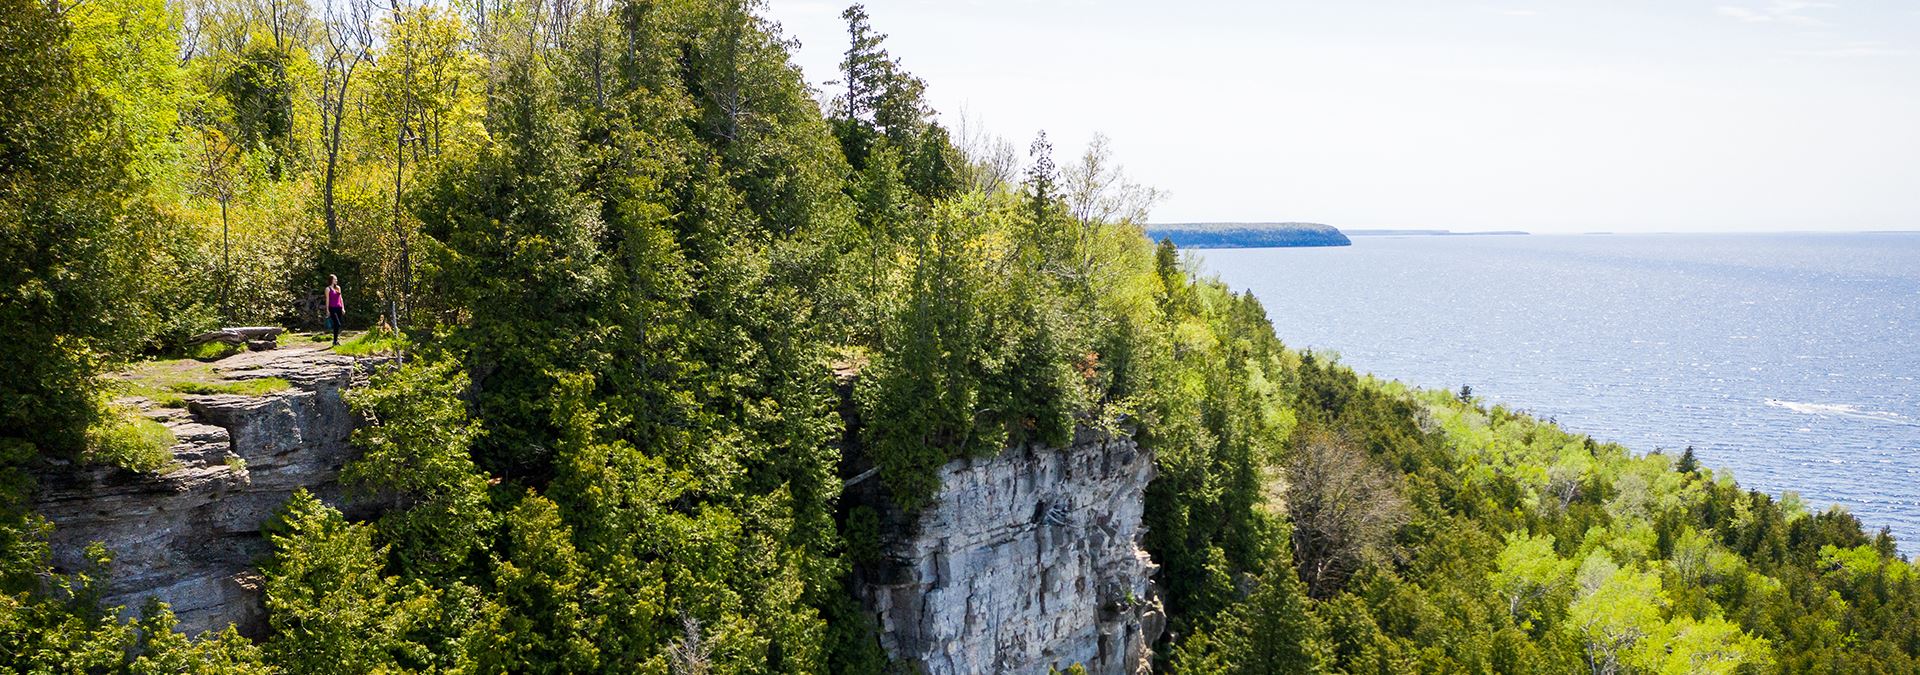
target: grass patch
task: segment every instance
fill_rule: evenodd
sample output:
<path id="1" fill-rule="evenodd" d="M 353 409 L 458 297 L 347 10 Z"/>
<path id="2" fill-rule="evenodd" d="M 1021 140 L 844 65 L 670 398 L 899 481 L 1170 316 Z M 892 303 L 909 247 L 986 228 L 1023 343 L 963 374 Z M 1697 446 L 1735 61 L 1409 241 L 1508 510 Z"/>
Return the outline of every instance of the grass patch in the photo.
<path id="1" fill-rule="evenodd" d="M 145 398 L 162 407 L 173 408 L 186 408 L 186 401 L 183 395 L 235 394 L 253 396 L 260 396 L 288 389 L 292 385 L 282 378 L 263 378 L 229 381 L 216 374 L 213 366 L 184 359 L 145 362 L 135 366 L 125 373 L 110 377 L 115 394 Z"/>
<path id="2" fill-rule="evenodd" d="M 222 359 L 246 350 L 243 346 L 228 344 L 217 340 L 186 347 L 183 355 L 187 358 L 203 361 L 213 361 Z"/>
<path id="3" fill-rule="evenodd" d="M 180 393 L 170 388 L 170 378 L 154 377 L 120 380 L 115 382 L 114 391 L 119 394 L 144 398 L 149 400 L 159 407 L 182 409 L 186 407 L 186 402 Z"/>
<path id="4" fill-rule="evenodd" d="M 184 409 L 188 406 L 185 399 L 180 393 L 170 390 L 153 390 L 149 393 L 138 394 L 144 396 L 160 407 L 178 409 Z"/>
<path id="5" fill-rule="evenodd" d="M 86 461 L 95 464 L 105 464 L 143 473 L 163 473 L 173 459 L 169 449 L 177 442 L 175 436 L 165 425 L 130 412 L 117 409 L 88 432 Z"/>
<path id="6" fill-rule="evenodd" d="M 292 386 L 286 379 L 269 377 L 263 378 L 224 382 L 182 381 L 169 384 L 167 388 L 174 392 L 199 395 L 236 394 L 252 396 L 259 396 L 288 389 Z"/>
<path id="7" fill-rule="evenodd" d="M 397 352 L 405 346 L 405 339 L 389 331 L 376 329 L 364 332 L 332 348 L 335 353 L 358 357 L 363 357 Z"/>

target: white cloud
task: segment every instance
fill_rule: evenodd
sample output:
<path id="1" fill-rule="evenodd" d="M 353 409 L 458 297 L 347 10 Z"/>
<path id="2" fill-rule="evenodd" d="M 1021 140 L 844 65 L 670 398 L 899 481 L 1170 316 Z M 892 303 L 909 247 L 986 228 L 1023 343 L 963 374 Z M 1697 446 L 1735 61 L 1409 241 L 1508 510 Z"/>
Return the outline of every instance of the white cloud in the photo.
<path id="1" fill-rule="evenodd" d="M 1890 47 L 1880 42 L 1853 42 L 1838 47 L 1808 50 L 1796 50 L 1785 52 L 1791 56 L 1799 56 L 1829 58 L 1840 58 L 1906 56 L 1913 54 L 1913 50 Z"/>
<path id="2" fill-rule="evenodd" d="M 1716 11 L 1721 15 L 1744 22 L 1755 23 L 1782 23 L 1804 25 L 1825 25 L 1824 21 L 1806 14 L 1807 10 L 1827 9 L 1835 7 L 1834 3 L 1809 0 L 1774 0 L 1771 4 L 1761 7 L 1722 5 L 1716 7 Z"/>

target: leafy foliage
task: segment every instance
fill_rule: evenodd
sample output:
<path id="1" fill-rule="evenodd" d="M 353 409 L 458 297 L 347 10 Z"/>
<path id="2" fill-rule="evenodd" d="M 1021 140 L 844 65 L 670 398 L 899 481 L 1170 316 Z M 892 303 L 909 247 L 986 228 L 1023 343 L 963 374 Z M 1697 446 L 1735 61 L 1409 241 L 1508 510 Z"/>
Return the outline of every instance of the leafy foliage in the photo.
<path id="1" fill-rule="evenodd" d="M 303 3 L 212 3 L 181 19 L 159 0 L 98 0 L 59 14 L 32 0 L 0 0 L 0 332 L 9 373 L 0 388 L 0 651 L 31 672 L 879 672 L 891 666 L 847 585 L 851 569 L 881 559 L 885 523 L 928 504 L 945 464 L 1026 444 L 1059 445 L 1083 430 L 1131 436 L 1155 454 L 1144 524 L 1170 623 L 1159 664 L 1180 672 L 1911 672 L 1920 640 L 1920 591 L 1910 564 L 1844 512 L 1805 513 L 1794 499 L 1747 492 L 1691 457 L 1639 456 L 1455 393 L 1418 391 L 1356 375 L 1326 355 L 1287 350 L 1255 298 L 1199 276 L 1170 240 L 1154 246 L 1139 229 L 1158 193 L 1128 180 L 1101 139 L 1060 165 L 1044 133 L 1033 142 L 1023 181 L 1010 142 L 949 133 L 860 5 L 849 8 L 842 90 L 823 106 L 788 59 L 794 45 L 752 0 L 376 7 L 356 0 L 317 16 Z M 163 606 L 128 621 L 99 603 L 104 551 L 90 570 L 53 571 L 41 520 L 24 510 L 25 466 L 49 456 L 155 469 L 160 435 L 106 414 L 99 372 L 138 351 L 178 350 L 192 332 L 221 321 L 313 322 L 319 281 L 341 275 L 356 324 L 382 325 L 341 352 L 362 355 L 406 344 L 407 358 L 349 396 L 364 425 L 345 482 L 383 514 L 363 523 L 301 491 L 267 528 L 272 551 L 261 563 L 272 635 L 258 646 L 229 633 L 184 639 Z M 126 383 L 158 396 L 221 391 L 183 372 Z M 842 503 L 843 485 L 872 466 L 880 500 Z M 253 379 L 234 392 L 259 393 L 287 383 Z"/>
<path id="2" fill-rule="evenodd" d="M 152 473 L 162 470 L 172 458 L 169 451 L 176 439 L 166 426 L 158 422 L 123 411 L 115 411 L 115 416 L 89 430 L 88 447 L 85 459 L 91 463 L 111 465 L 134 471 Z"/>
<path id="3" fill-rule="evenodd" d="M 0 353 L 9 375 L 0 379 L 0 398 L 9 402 L 0 413 L 0 445 L 9 446 L 8 455 L 24 444 L 52 454 L 74 456 L 81 450 L 86 429 L 104 414 L 95 397 L 100 388 L 92 375 L 138 336 L 138 314 L 121 310 L 135 294 L 138 275 L 129 262 L 136 259 L 139 219 L 132 217 L 122 199 L 138 184 L 128 173 L 126 138 L 115 133 L 111 103 L 87 86 L 68 44 L 69 24 L 47 4 L 28 0 L 10 0 L 0 8 L 0 230 L 0 258 L 8 261 L 0 271 L 0 329 L 7 337 Z"/>
<path id="4" fill-rule="evenodd" d="M 416 582 L 410 584 L 384 574 L 386 550 L 375 547 L 373 527 L 347 521 L 341 513 L 302 490 L 296 492 L 266 531 L 274 553 L 260 565 L 265 579 L 265 601 L 274 635 L 265 647 L 270 661 L 290 673 L 372 672 L 397 669 L 402 659 L 412 657 L 421 647 L 407 639 L 407 632 L 425 616 L 434 598 Z"/>

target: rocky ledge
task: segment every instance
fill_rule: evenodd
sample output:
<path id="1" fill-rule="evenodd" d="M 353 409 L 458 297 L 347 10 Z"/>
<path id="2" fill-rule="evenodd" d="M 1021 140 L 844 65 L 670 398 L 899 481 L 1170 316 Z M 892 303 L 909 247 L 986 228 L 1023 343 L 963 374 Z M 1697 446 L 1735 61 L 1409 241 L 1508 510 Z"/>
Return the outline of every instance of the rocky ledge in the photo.
<path id="1" fill-rule="evenodd" d="M 878 619 L 881 643 L 895 659 L 932 675 L 955 673 L 1040 673 L 1081 664 L 1092 674 L 1143 673 L 1150 669 L 1150 646 L 1164 628 L 1164 614 L 1150 578 L 1157 569 L 1141 546 L 1143 493 L 1154 473 L 1153 457 L 1129 439 L 1083 431 L 1068 448 L 1017 447 L 988 460 L 954 460 L 941 469 L 942 485 L 935 502 L 911 519 L 895 511 L 883 516 L 883 561 L 857 570 L 855 589 L 868 613 Z"/>
<path id="2" fill-rule="evenodd" d="M 348 438 L 357 421 L 342 399 L 342 392 L 364 379 L 376 361 L 336 354 L 313 343 L 245 353 L 210 364 L 219 381 L 232 382 L 271 377 L 285 379 L 291 387 L 259 396 L 229 394 L 184 396 L 186 409 L 164 408 L 140 397 L 121 400 L 167 426 L 175 435 L 172 464 L 156 475 L 108 467 L 49 467 L 39 473 L 35 508 L 55 525 L 51 540 L 56 568 L 71 571 L 86 566 L 85 549 L 93 542 L 101 542 L 113 556 L 104 602 L 137 611 L 151 596 L 169 604 L 180 620 L 178 629 L 191 634 L 235 625 L 245 634 L 258 635 L 265 629 L 259 579 L 252 566 L 267 548 L 259 528 L 296 489 L 305 488 L 331 503 L 342 504 L 337 475 L 352 453 Z"/>

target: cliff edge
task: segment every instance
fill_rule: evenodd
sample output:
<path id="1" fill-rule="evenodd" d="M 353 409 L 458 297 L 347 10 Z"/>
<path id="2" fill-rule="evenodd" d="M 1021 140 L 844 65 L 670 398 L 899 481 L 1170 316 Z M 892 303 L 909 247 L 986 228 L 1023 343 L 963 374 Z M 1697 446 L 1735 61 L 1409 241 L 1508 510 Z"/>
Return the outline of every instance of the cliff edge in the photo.
<path id="1" fill-rule="evenodd" d="M 302 344 L 264 351 L 244 353 L 209 364 L 219 384 L 277 377 L 289 386 L 263 395 L 221 394 L 180 396 L 186 407 L 166 407 L 149 398 L 131 397 L 118 401 L 167 426 L 177 439 L 170 464 L 158 473 L 140 473 L 112 467 L 51 466 L 38 471 L 34 508 L 54 524 L 50 542 L 57 570 L 72 571 L 86 567 L 85 549 L 100 541 L 112 555 L 104 603 L 136 611 L 151 597 L 168 603 L 179 619 L 178 630 L 191 634 L 236 625 L 242 633 L 256 636 L 265 631 L 259 577 L 252 566 L 268 547 L 259 529 L 296 489 L 304 488 L 330 503 L 343 504 L 337 474 L 353 453 L 348 438 L 356 422 L 341 394 L 366 376 L 374 361 L 334 353 L 317 344 Z"/>
<path id="2" fill-rule="evenodd" d="M 1164 628 L 1165 617 L 1150 578 L 1157 568 L 1141 546 L 1144 490 L 1154 475 L 1153 456 L 1131 440 L 1083 430 L 1068 447 L 1019 446 L 990 459 L 958 459 L 941 467 L 941 486 L 933 504 L 911 518 L 894 509 L 883 518 L 882 561 L 859 567 L 854 588 L 865 609 L 878 620 L 881 643 L 894 659 L 931 675 L 992 672 L 1040 672 L 1080 664 L 1094 674 L 1143 673 L 1151 669 L 1151 646 Z"/>

